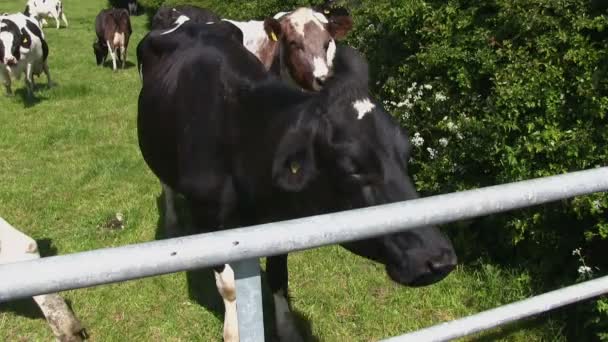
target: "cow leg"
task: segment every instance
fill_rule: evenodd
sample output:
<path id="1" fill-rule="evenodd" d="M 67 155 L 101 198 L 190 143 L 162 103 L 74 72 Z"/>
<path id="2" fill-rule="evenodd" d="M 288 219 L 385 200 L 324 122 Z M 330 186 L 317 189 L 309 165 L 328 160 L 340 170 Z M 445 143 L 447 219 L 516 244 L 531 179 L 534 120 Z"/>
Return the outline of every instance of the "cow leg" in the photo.
<path id="1" fill-rule="evenodd" d="M 122 46 L 120 48 L 120 52 L 122 60 L 122 64 L 121 67 L 123 69 L 125 68 L 126 58 L 126 47 Z"/>
<path id="2" fill-rule="evenodd" d="M 47 87 L 50 88 L 51 88 L 52 85 L 51 78 L 48 65 L 47 62 L 44 62 L 43 65 L 43 70 L 47 78 Z"/>
<path id="3" fill-rule="evenodd" d="M 32 64 L 28 63 L 26 67 L 26 74 L 25 78 L 26 84 L 28 91 L 28 97 L 33 98 L 34 96 L 34 84 L 32 72 Z"/>
<path id="4" fill-rule="evenodd" d="M 163 191 L 164 203 L 164 229 L 167 237 L 174 237 L 178 235 L 178 219 L 176 210 L 175 205 L 175 191 L 165 184 L 161 182 L 162 187 Z"/>
<path id="5" fill-rule="evenodd" d="M 56 22 L 56 28 L 59 29 L 60 27 L 60 19 L 58 14 L 57 16 L 55 16 L 53 17 Z"/>
<path id="6" fill-rule="evenodd" d="M 236 297 L 236 286 L 234 273 L 230 265 L 226 264 L 226 265 L 214 268 L 215 277 L 216 281 L 216 285 L 221 296 L 222 297 L 225 309 L 223 332 L 224 341 L 229 342 L 239 342 L 239 336 Z"/>
<path id="7" fill-rule="evenodd" d="M 66 28 L 68 27 L 68 22 L 66 17 L 64 13 L 65 12 L 61 12 L 61 18 L 65 24 Z"/>
<path id="8" fill-rule="evenodd" d="M 8 74 L 2 76 L 6 78 L 5 79 L 4 83 L 6 91 L 6 95 L 10 97 L 11 96 L 13 95 L 11 87 L 11 82 L 10 75 Z"/>
<path id="9" fill-rule="evenodd" d="M 113 66 L 113 70 L 116 71 L 117 69 L 116 57 L 115 52 L 114 52 L 110 43 L 110 41 L 107 41 L 108 50 L 110 55 L 112 59 Z"/>
<path id="10" fill-rule="evenodd" d="M 267 263 L 266 270 L 270 288 L 273 294 L 275 313 L 276 330 L 280 341 L 304 341 L 298 332 L 289 304 L 287 297 L 288 291 L 288 279 L 287 254 L 267 258 Z"/>

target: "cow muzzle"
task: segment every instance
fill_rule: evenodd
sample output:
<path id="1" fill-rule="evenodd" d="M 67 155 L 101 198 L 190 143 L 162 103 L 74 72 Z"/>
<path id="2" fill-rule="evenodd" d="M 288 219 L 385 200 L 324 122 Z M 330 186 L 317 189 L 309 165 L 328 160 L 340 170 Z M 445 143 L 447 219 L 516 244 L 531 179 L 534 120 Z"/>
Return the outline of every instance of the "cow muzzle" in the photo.
<path id="1" fill-rule="evenodd" d="M 16 58 L 12 57 L 6 57 L 8 58 L 4 58 L 4 64 L 5 64 L 9 66 L 13 66 L 17 64 L 17 62 Z"/>

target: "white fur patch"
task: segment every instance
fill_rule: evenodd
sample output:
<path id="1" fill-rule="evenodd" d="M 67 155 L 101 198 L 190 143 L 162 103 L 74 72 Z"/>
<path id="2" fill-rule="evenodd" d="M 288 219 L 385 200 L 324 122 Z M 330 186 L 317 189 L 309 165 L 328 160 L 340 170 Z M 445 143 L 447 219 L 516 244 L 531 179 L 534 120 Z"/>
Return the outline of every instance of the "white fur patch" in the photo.
<path id="1" fill-rule="evenodd" d="M 321 13 L 315 12 L 313 12 L 313 16 L 322 23 L 324 24 L 328 24 L 329 22 L 325 15 Z"/>
<path id="2" fill-rule="evenodd" d="M 336 44 L 334 40 L 330 40 L 329 45 L 327 51 L 327 65 L 330 69 L 333 65 L 333 62 L 335 57 L 336 51 Z"/>
<path id="3" fill-rule="evenodd" d="M 242 31 L 243 35 L 243 44 L 247 50 L 254 54 L 259 58 L 259 54 L 258 53 L 263 43 L 264 43 L 268 40 L 268 36 L 264 28 L 264 21 L 251 21 L 243 22 L 224 19 L 223 20 L 231 23 L 238 27 Z"/>
<path id="4" fill-rule="evenodd" d="M 220 273 L 215 272 L 216 285 L 221 296 L 222 296 L 225 308 L 224 327 L 224 341 L 235 342 L 239 341 L 238 321 L 236 297 L 236 286 L 234 273 L 230 265 L 226 264 L 223 271 Z"/>
<path id="5" fill-rule="evenodd" d="M 326 62 L 323 58 L 317 57 L 316 56 L 313 60 L 313 76 L 317 78 L 324 79 L 328 76 L 329 72 L 329 70 L 328 66 Z"/>
<path id="6" fill-rule="evenodd" d="M 1 32 L 0 35 L 0 41 L 3 43 L 5 51 L 5 57 L 4 55 L 5 60 L 0 62 L 4 63 L 10 58 L 14 58 L 11 51 L 13 43 L 14 37 L 10 32 Z"/>
<path id="7" fill-rule="evenodd" d="M 178 25 L 173 28 L 169 30 L 162 33 L 161 34 L 161 35 L 165 35 L 173 32 L 179 28 L 184 23 L 190 20 L 190 18 L 184 15 L 180 15 L 176 20 L 174 24 L 176 25 Z"/>
<path id="8" fill-rule="evenodd" d="M 375 105 L 367 98 L 364 99 L 355 101 L 353 104 L 354 109 L 357 111 L 358 115 L 358 120 L 360 120 L 368 113 L 372 111 L 375 107 Z"/>
<path id="9" fill-rule="evenodd" d="M 278 20 L 279 19 L 288 14 L 292 12 L 280 12 L 276 14 L 273 18 Z"/>
<path id="10" fill-rule="evenodd" d="M 316 12 L 309 8 L 300 8 L 287 16 L 288 19 L 295 31 L 303 37 L 305 34 L 304 29 L 305 25 L 311 22 L 317 24 L 321 29 L 325 30 L 325 26 L 315 15 Z"/>

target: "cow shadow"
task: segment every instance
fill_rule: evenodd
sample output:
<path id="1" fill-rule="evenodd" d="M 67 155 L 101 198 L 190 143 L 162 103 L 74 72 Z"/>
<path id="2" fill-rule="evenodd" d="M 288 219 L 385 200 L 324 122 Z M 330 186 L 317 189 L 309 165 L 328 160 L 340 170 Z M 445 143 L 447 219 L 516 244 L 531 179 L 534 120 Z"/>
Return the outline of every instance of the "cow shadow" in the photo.
<path id="1" fill-rule="evenodd" d="M 128 60 L 125 62 L 125 66 L 124 69 L 122 68 L 122 64 L 121 63 L 117 61 L 117 72 L 121 70 L 127 70 L 131 69 L 131 68 L 135 67 L 135 63 L 132 62 Z M 101 67 L 106 68 L 112 69 L 113 68 L 113 64 L 111 58 L 102 63 Z"/>
<path id="2" fill-rule="evenodd" d="M 190 271 L 186 271 L 186 278 L 189 298 L 213 314 L 221 324 L 223 324 L 224 312 L 224 306 L 223 301 L 217 290 L 213 268 L 206 268 Z M 260 270 L 261 274 L 263 310 L 264 314 L 264 326 L 266 341 L 278 341 L 276 334 L 273 297 L 268 284 L 265 270 Z M 190 217 L 185 200 L 180 196 L 176 196 L 175 202 L 178 219 L 181 227 L 185 227 L 179 234 L 179 236 L 191 235 L 196 233 L 192 227 Z M 312 324 L 306 316 L 297 310 L 293 309 L 292 312 L 297 327 L 300 334 L 304 337 L 304 341 L 317 342 L 320 340 L 312 334 Z M 155 238 L 158 240 L 168 238 L 163 226 L 165 216 L 164 203 L 164 192 L 157 197 L 158 218 Z"/>
<path id="3" fill-rule="evenodd" d="M 43 101 L 48 100 L 48 98 L 40 95 L 38 92 L 43 89 L 49 89 L 48 85 L 44 84 L 34 83 L 34 95 L 32 96 L 29 95 L 26 87 L 20 88 L 14 91 L 14 96 L 20 99 L 23 103 L 25 108 L 29 108 L 33 107 L 37 105 Z"/>
<path id="4" fill-rule="evenodd" d="M 20 316 L 32 319 L 46 319 L 38 306 L 32 298 L 25 298 L 12 301 L 0 303 L 0 312 L 9 312 L 14 314 Z M 53 256 L 57 255 L 57 249 L 53 244 L 51 239 L 45 238 L 36 240 L 41 257 Z M 71 308 L 71 302 L 66 301 L 69 307 Z"/>

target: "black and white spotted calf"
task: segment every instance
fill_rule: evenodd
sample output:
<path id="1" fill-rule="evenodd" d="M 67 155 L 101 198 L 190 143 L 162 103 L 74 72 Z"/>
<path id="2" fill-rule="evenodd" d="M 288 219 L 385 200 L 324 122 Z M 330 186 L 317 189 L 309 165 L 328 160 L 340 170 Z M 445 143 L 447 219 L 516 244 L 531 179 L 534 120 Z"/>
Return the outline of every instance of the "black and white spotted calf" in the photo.
<path id="1" fill-rule="evenodd" d="M 93 45 L 94 52 L 96 57 L 97 65 L 104 63 L 109 52 L 112 59 L 113 70 L 116 71 L 117 67 L 117 59 L 123 69 L 124 69 L 127 57 L 128 44 L 132 31 L 130 20 L 129 13 L 126 9 L 117 9 L 113 8 L 102 10 L 97 16 L 95 22 L 95 28 L 97 37 L 97 41 Z"/>
<path id="2" fill-rule="evenodd" d="M 210 231 L 296 218 L 417 198 L 417 194 L 407 170 L 410 148 L 408 135 L 389 114 L 369 94 L 367 64 L 360 54 L 347 47 L 337 47 L 333 65 L 334 71 L 320 92 L 303 92 L 268 73 L 261 62 L 235 38 L 233 26 L 226 22 L 202 24 L 186 21 L 170 29 L 153 31 L 140 42 L 143 82 L 138 105 L 138 135 L 141 152 L 149 167 L 161 181 L 165 190 L 166 228 L 174 230 L 178 223 L 172 209 L 174 192 L 183 194 L 189 206 L 195 228 Z M 431 226 L 343 245 L 347 250 L 385 265 L 388 276 L 400 285 L 421 286 L 437 282 L 449 274 L 456 264 L 456 256 L 450 241 L 436 228 Z M 282 341 L 300 341 L 291 315 L 287 297 L 288 278 L 287 254 L 268 257 L 266 271 L 274 299 L 278 335 Z M 225 303 L 224 339 L 238 342 L 234 278 L 230 265 L 216 267 L 216 283 Z"/>
<path id="3" fill-rule="evenodd" d="M 0 16 L 0 79 L 4 83 L 8 95 L 12 95 L 11 83 L 12 79 L 19 79 L 22 74 L 24 74 L 29 97 L 32 97 L 34 89 L 34 76 L 39 76 L 42 72 L 46 73 L 48 85 L 52 85 L 47 61 L 49 50 L 42 31 L 35 20 L 20 13 Z"/>
<path id="4" fill-rule="evenodd" d="M 23 13 L 27 16 L 30 16 L 38 20 L 40 27 L 43 27 L 46 22 L 45 18 L 54 18 L 56 24 L 56 28 L 59 29 L 60 27 L 60 18 L 64 22 L 66 27 L 68 27 L 68 22 L 63 9 L 63 5 L 61 0 L 29 0 Z"/>

